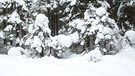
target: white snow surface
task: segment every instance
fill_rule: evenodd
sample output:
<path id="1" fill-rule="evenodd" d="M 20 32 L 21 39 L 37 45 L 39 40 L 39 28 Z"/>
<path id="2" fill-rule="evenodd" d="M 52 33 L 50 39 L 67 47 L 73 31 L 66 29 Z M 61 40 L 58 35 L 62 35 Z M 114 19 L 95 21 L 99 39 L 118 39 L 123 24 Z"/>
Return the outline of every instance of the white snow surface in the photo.
<path id="1" fill-rule="evenodd" d="M 87 60 L 86 56 L 82 56 L 72 55 L 70 58 L 66 59 L 57 59 L 53 57 L 36 58 L 35 59 L 29 58 L 27 58 L 23 56 L 16 56 L 0 55 L 0 75 L 3 76 L 134 76 L 135 74 L 135 49 L 129 47 L 125 49 L 124 49 L 119 53 L 116 55 L 109 55 L 103 56 L 102 60 L 98 62 L 94 63 L 94 62 L 87 61 Z"/>

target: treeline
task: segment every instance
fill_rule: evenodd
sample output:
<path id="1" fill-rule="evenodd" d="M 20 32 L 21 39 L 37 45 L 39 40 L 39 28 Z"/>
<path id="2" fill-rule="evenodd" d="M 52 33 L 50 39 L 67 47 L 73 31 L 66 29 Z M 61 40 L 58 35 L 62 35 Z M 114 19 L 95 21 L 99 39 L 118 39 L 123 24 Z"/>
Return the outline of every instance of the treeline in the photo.
<path id="1" fill-rule="evenodd" d="M 96 48 L 97 48 L 101 51 L 102 55 L 115 54 L 125 45 L 127 44 L 124 39 L 123 36 L 127 30 L 134 30 L 134 6 L 134 2 L 131 0 L 33 0 L 3 0 L 1 1 L 0 2 L 0 25 L 1 29 L 0 30 L 4 34 L 0 38 L 4 40 L 4 42 L 5 48 L 9 49 L 9 48 L 17 46 L 21 46 L 23 48 L 27 50 L 27 55 L 30 57 L 42 57 L 47 55 L 48 56 L 52 55 L 58 58 L 63 58 L 66 56 L 70 55 L 71 53 L 75 53 L 79 54 L 84 52 L 87 53 Z M 68 43 L 66 44 L 63 43 Z"/>

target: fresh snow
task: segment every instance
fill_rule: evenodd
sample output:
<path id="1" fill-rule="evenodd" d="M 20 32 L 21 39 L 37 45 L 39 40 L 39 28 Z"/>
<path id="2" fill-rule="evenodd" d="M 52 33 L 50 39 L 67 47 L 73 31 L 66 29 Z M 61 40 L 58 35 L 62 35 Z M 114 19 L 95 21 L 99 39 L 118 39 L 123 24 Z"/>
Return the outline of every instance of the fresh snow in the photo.
<path id="1" fill-rule="evenodd" d="M 134 76 L 135 74 L 135 49 L 129 47 L 125 49 L 124 49 L 119 53 L 116 55 L 109 55 L 103 56 L 102 60 L 98 62 L 93 62 L 87 61 L 86 55 L 84 56 L 72 55 L 70 58 L 66 59 L 59 59 L 52 57 L 37 58 L 33 59 L 31 58 L 27 58 L 23 56 L 16 56 L 0 55 L 0 75 L 3 76 Z"/>
<path id="2" fill-rule="evenodd" d="M 11 31 L 13 28 L 13 26 L 11 25 L 9 25 L 5 27 L 4 31 Z"/>
<path id="3" fill-rule="evenodd" d="M 88 61 L 91 61 L 96 62 L 102 60 L 102 55 L 99 49 L 99 48 L 100 47 L 96 48 L 87 54 Z"/>
<path id="4" fill-rule="evenodd" d="M 129 40 L 131 44 L 135 44 L 135 31 L 130 30 L 126 32 L 124 37 L 128 39 Z"/>
<path id="5" fill-rule="evenodd" d="M 13 23 L 17 23 L 18 24 L 22 22 L 22 20 L 21 20 L 19 15 L 16 10 L 11 14 L 11 15 L 7 22 Z"/>
<path id="6" fill-rule="evenodd" d="M 32 47 L 38 47 L 42 45 L 42 42 L 38 36 L 34 36 L 33 42 L 31 46 Z"/>
<path id="7" fill-rule="evenodd" d="M 39 28 L 38 27 L 42 28 L 45 27 L 43 28 L 48 28 L 48 25 L 49 21 L 47 17 L 43 14 L 38 14 L 36 17 L 35 24 L 35 28 Z"/>
<path id="8" fill-rule="evenodd" d="M 60 2 L 58 3 L 63 4 L 66 2 L 70 2 L 69 6 L 70 4 L 72 6 L 76 4 L 77 0 L 60 0 Z"/>
<path id="9" fill-rule="evenodd" d="M 4 34 L 2 30 L 0 30 L 0 38 L 4 38 Z"/>
<path id="10" fill-rule="evenodd" d="M 8 50 L 8 55 L 11 56 L 21 56 L 22 54 L 23 51 L 24 53 L 24 49 L 20 47 L 13 47 Z"/>
<path id="11" fill-rule="evenodd" d="M 79 39 L 79 35 L 78 32 L 76 32 L 68 36 L 71 38 L 71 39 L 73 43 L 78 43 Z"/>
<path id="12" fill-rule="evenodd" d="M 96 14 L 99 16 L 102 16 L 107 13 L 104 7 L 100 7 L 96 10 Z"/>
<path id="13" fill-rule="evenodd" d="M 62 49 L 64 47 L 70 47 L 72 43 L 72 41 L 70 37 L 65 35 L 56 35 L 58 36 L 51 37 L 52 43 L 51 41 L 49 45 L 56 49 Z"/>

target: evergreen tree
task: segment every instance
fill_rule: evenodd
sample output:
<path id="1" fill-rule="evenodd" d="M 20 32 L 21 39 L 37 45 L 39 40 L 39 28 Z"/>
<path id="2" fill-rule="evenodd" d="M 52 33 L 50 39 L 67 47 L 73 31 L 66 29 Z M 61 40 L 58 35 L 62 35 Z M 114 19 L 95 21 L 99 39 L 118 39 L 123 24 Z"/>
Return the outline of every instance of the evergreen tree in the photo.
<path id="1" fill-rule="evenodd" d="M 74 20 L 69 23 L 70 27 L 71 25 L 70 30 L 71 28 L 73 32 L 74 31 L 77 30 L 79 34 L 80 38 L 80 45 L 84 45 L 87 41 L 86 38 L 89 36 L 94 36 L 95 39 L 93 39 L 94 43 L 93 47 L 94 45 L 95 47 L 93 48 L 98 47 L 100 47 L 100 51 L 104 54 L 113 54 L 117 52 L 118 52 L 119 48 L 117 47 L 119 43 L 118 43 L 121 39 L 118 29 L 119 31 L 119 29 L 116 23 L 113 19 L 109 18 L 107 11 L 107 8 L 110 8 L 109 4 L 106 2 L 99 1 L 96 3 L 101 5 L 99 6 L 94 6 L 97 4 L 93 3 L 95 4 L 89 3 L 89 4 L 87 8 L 89 8 L 85 11 L 84 16 L 84 20 L 83 18 L 81 19 L 79 18 Z"/>
<path id="2" fill-rule="evenodd" d="M 50 36 L 51 36 L 50 33 L 51 35 L 51 30 L 49 29 L 48 24 L 49 22 L 47 17 L 43 14 L 38 14 L 36 17 L 35 23 L 30 25 L 29 24 L 28 31 L 29 32 L 26 36 L 26 42 L 23 44 L 25 44 L 25 48 L 27 48 L 28 52 L 27 51 L 28 56 L 33 57 L 37 57 L 35 56 L 42 57 L 47 54 L 47 53 L 49 49 L 48 45 Z"/>
<path id="3" fill-rule="evenodd" d="M 22 30 L 24 22 L 24 18 L 23 14 L 25 10 L 26 11 L 27 9 L 25 5 L 25 2 L 23 0 L 17 1 L 19 0 L 4 0 L 2 1 L 1 2 L 1 9 L 2 11 L 1 16 L 2 22 L 1 20 L 2 25 L 1 23 L 2 26 L 1 26 L 4 33 L 4 42 L 5 46 L 9 46 L 11 45 L 16 46 L 17 42 L 17 40 L 20 40 L 23 35 L 23 31 L 22 33 L 23 29 Z"/>

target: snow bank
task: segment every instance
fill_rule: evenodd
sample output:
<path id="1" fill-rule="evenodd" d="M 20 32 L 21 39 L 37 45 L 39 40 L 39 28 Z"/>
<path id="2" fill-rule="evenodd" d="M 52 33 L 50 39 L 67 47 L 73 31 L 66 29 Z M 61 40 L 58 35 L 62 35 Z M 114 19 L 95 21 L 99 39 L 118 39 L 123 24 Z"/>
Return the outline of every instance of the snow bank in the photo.
<path id="1" fill-rule="evenodd" d="M 3 76 L 39 76 L 134 76 L 135 74 L 135 49 L 134 49 L 130 47 L 122 50 L 121 51 L 121 52 L 115 55 L 109 55 L 103 56 L 102 61 L 95 63 L 90 62 L 85 59 L 86 58 L 81 56 L 75 55 L 71 55 L 73 56 L 68 59 L 59 59 L 52 57 L 45 57 L 37 59 L 27 58 L 22 57 L 18 56 L 14 56 L 0 55 L 0 75 Z"/>
<path id="2" fill-rule="evenodd" d="M 20 47 L 13 47 L 8 50 L 8 55 L 13 56 L 21 56 L 22 54 L 23 52 L 24 54 L 24 49 Z"/>

